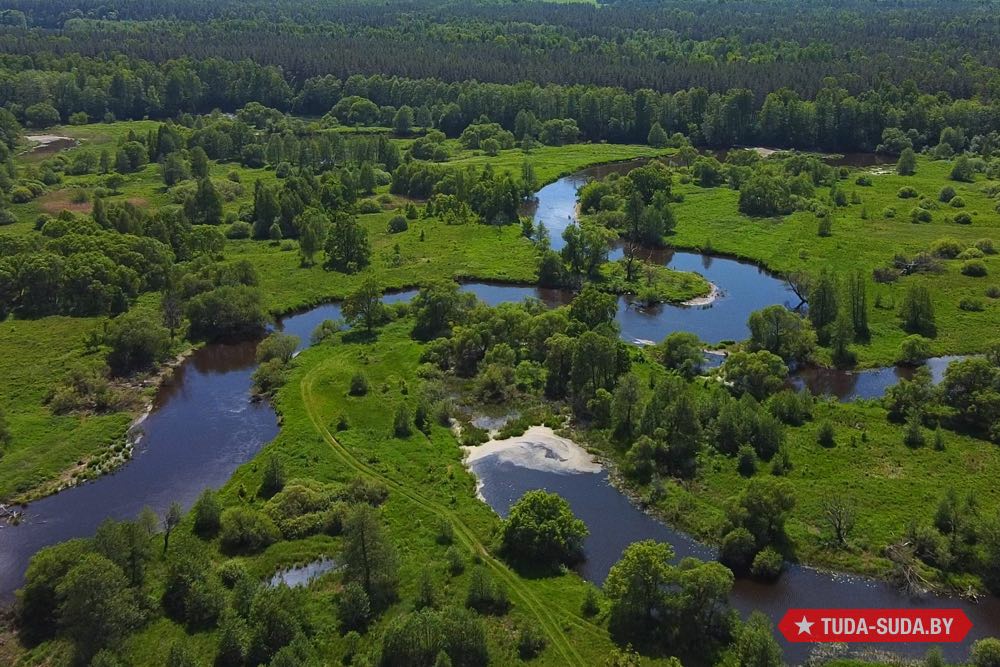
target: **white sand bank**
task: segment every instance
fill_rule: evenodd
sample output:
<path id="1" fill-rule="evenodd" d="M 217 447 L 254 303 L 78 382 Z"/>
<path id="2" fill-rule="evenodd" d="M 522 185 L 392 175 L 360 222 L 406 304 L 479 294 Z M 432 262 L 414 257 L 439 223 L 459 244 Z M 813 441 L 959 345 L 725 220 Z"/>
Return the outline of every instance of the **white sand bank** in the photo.
<path id="1" fill-rule="evenodd" d="M 551 428 L 540 426 L 535 426 L 528 429 L 523 435 L 503 440 L 493 439 L 479 446 L 463 447 L 467 454 L 467 462 L 471 464 L 486 458 L 495 457 L 498 461 L 511 463 L 517 466 L 539 471 L 563 473 L 598 473 L 602 468 L 586 450 L 573 441 L 556 435 Z"/>

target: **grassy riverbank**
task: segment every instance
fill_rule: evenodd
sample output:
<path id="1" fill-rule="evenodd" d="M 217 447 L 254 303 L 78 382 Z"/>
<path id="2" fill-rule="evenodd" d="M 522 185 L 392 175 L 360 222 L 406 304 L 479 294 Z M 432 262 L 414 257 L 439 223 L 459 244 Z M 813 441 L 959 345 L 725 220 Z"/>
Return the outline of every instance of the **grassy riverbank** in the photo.
<path id="1" fill-rule="evenodd" d="M 836 186 L 846 194 L 848 205 L 833 208 L 832 236 L 818 236 L 818 220 L 811 212 L 798 212 L 779 218 L 753 218 L 740 214 L 737 208 L 739 193 L 726 187 L 703 188 L 691 183 L 684 185 L 675 177 L 675 191 L 685 198 L 675 206 L 676 230 L 667 242 L 678 247 L 708 250 L 753 260 L 776 272 L 818 271 L 826 266 L 843 275 L 860 269 L 869 277 L 874 268 L 888 265 L 898 252 L 910 257 L 928 250 L 938 238 L 955 238 L 965 246 L 985 237 L 1000 245 L 1000 216 L 996 211 L 997 202 L 988 192 L 998 184 L 979 175 L 973 184 L 949 180 L 953 161 L 936 161 L 920 156 L 914 176 L 897 176 L 891 165 L 866 171 L 872 183 L 869 187 L 856 184 L 856 171 Z M 860 366 L 889 365 L 897 360 L 899 344 L 907 334 L 899 327 L 898 308 L 910 284 L 927 285 L 933 301 L 938 331 L 930 346 L 934 355 L 980 353 L 1000 332 L 1000 300 L 986 296 L 988 287 L 1000 285 L 1000 255 L 988 255 L 983 259 L 988 271 L 987 277 L 972 277 L 961 274 L 961 260 L 943 260 L 941 273 L 909 275 L 891 284 L 874 284 L 869 289 L 872 334 L 870 342 L 856 346 Z M 918 199 L 900 199 L 897 193 L 905 186 L 938 203 L 930 223 L 910 223 L 909 212 Z M 958 209 L 937 201 L 940 189 L 951 186 L 966 205 Z M 965 299 L 981 302 L 983 311 L 962 310 L 958 305 Z M 970 215 L 973 224 L 957 224 L 950 219 L 962 211 Z M 830 189 L 817 188 L 817 197 Z M 894 217 L 887 217 L 886 210 L 894 209 Z"/>
<path id="2" fill-rule="evenodd" d="M 0 499 L 26 500 L 44 494 L 71 480 L 71 472 L 85 472 L 88 463 L 122 442 L 128 426 L 138 413 L 132 409 L 95 415 L 54 415 L 43 400 L 71 369 L 98 360 L 86 351 L 84 337 L 103 328 L 108 318 L 46 317 L 32 320 L 5 319 L 0 326 L 0 384 L 11 389 L 0 397 L 0 406 L 7 415 L 13 437 L 0 460 Z M 385 200 L 382 212 L 358 216 L 369 234 L 373 250 L 371 272 L 376 272 L 385 290 L 412 287 L 440 279 L 471 279 L 528 284 L 536 279 L 537 251 L 516 226 L 448 225 L 433 217 L 413 220 L 405 233 L 389 234 L 386 225 L 406 201 L 388 195 L 384 185 L 375 192 Z M 370 273 L 348 275 L 324 270 L 320 264 L 303 268 L 295 242 L 282 244 L 245 240 L 229 240 L 224 251 L 226 261 L 248 259 L 259 272 L 266 307 L 274 316 L 346 296 Z M 537 148 L 528 153 L 513 148 L 493 157 L 459 147 L 457 141 L 449 140 L 455 166 L 482 166 L 489 162 L 496 169 L 509 169 L 518 174 L 525 159 L 535 165 L 537 177 L 544 183 L 590 165 L 664 153 L 642 145 L 586 144 Z M 103 175 L 64 176 L 63 182 L 33 201 L 11 207 L 19 222 L 0 228 L 0 235 L 32 236 L 35 217 L 42 213 L 55 214 L 65 209 L 81 213 L 90 211 L 90 202 L 74 203 L 71 194 L 78 188 L 92 188 L 103 183 Z M 74 138 L 80 144 L 61 152 L 69 158 L 84 151 L 99 154 L 133 132 L 142 137 L 160 124 L 149 120 L 54 128 L 46 133 Z M 126 176 L 118 194 L 111 195 L 108 201 L 127 201 L 152 211 L 172 203 L 158 165 L 152 164 Z M 276 182 L 274 169 L 249 169 L 236 164 L 211 162 L 211 177 L 224 180 L 235 172 L 241 184 L 240 194 L 224 204 L 224 211 L 234 213 L 252 202 L 254 181 Z M 29 152 L 17 157 L 21 170 L 34 167 L 42 156 Z M 412 140 L 397 139 L 401 147 Z"/>
<path id="3" fill-rule="evenodd" d="M 261 505 L 254 493 L 261 483 L 263 460 L 272 454 L 282 461 L 289 479 L 300 477 L 326 482 L 348 482 L 357 477 L 383 484 L 390 491 L 382 512 L 400 556 L 401 597 L 364 636 L 364 651 L 388 623 L 411 608 L 420 574 L 429 571 L 444 602 L 462 604 L 472 569 L 484 567 L 506 588 L 514 605 L 508 616 L 488 617 L 491 654 L 497 665 L 517 662 L 513 628 L 530 623 L 546 637 L 547 647 L 533 665 L 598 665 L 613 647 L 600 620 L 583 619 L 579 610 L 588 587 L 575 573 L 541 578 L 523 578 L 491 554 L 498 517 L 475 497 L 475 482 L 461 462 L 461 452 L 449 428 L 434 425 L 427 435 L 415 430 L 409 437 L 394 437 L 392 421 L 396 406 L 403 402 L 413 410 L 420 381 L 416 373 L 423 346 L 410 338 L 411 321 L 403 320 L 384 327 L 375 341 L 363 343 L 335 340 L 312 347 L 297 357 L 288 383 L 278 392 L 274 403 L 284 419 L 281 433 L 255 460 L 239 468 L 222 492 L 223 504 Z M 318 537 L 275 544 L 259 555 L 240 558 L 252 573 L 265 577 L 282 568 L 323 556 L 337 557 L 343 538 Z M 319 578 L 311 587 L 307 614 L 327 656 L 340 658 L 349 645 L 336 627 L 333 599 L 338 588 L 336 575 Z M 171 644 L 165 637 L 184 637 L 182 627 L 162 619 L 128 640 L 122 654 L 135 664 L 160 664 L 165 660 Z M 455 544 L 466 564 L 463 574 L 449 574 L 445 559 L 446 546 L 437 542 L 442 522 L 451 525 Z M 206 662 L 214 656 L 217 633 L 200 633 L 192 646 Z M 357 372 L 366 374 L 372 391 L 361 397 L 348 396 L 349 379 Z M 342 416 L 350 426 L 345 430 L 336 430 Z"/>

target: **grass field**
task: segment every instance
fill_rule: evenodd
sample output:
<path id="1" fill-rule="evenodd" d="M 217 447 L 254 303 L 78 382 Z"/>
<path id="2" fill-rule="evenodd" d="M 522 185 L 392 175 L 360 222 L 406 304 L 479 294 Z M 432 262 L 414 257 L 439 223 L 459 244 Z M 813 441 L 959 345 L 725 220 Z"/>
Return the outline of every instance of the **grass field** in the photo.
<path id="1" fill-rule="evenodd" d="M 327 482 L 346 482 L 359 476 L 385 484 L 390 493 L 382 511 L 400 555 L 401 601 L 389 609 L 365 637 L 366 646 L 391 618 L 410 610 L 420 572 L 431 571 L 443 599 L 461 605 L 472 567 L 486 567 L 508 590 L 514 607 L 507 617 L 489 618 L 492 655 L 497 664 L 519 664 L 513 644 L 514 628 L 521 624 L 533 624 L 545 635 L 549 645 L 533 665 L 599 665 L 612 646 L 602 624 L 581 617 L 579 610 L 588 587 L 575 573 L 543 578 L 522 578 L 491 553 L 498 517 L 475 497 L 475 482 L 462 464 L 457 442 L 449 429 L 434 425 L 428 437 L 417 431 L 405 439 L 392 435 L 392 415 L 400 401 L 413 407 L 419 382 L 416 371 L 422 346 L 408 336 L 413 322 L 405 320 L 388 325 L 372 343 L 350 343 L 339 340 L 314 346 L 297 357 L 289 382 L 278 392 L 275 403 L 284 421 L 281 433 L 255 460 L 239 468 L 223 491 L 224 504 L 262 502 L 254 496 L 263 474 L 258 462 L 272 454 L 281 458 L 289 478 L 306 477 Z M 338 554 L 341 538 L 315 537 L 291 542 L 279 542 L 258 556 L 243 558 L 251 572 L 264 578 L 282 567 Z M 337 659 L 347 647 L 336 627 L 333 599 L 338 587 L 336 574 L 319 578 L 312 586 L 308 604 L 309 616 L 329 658 Z M 172 638 L 183 636 L 180 626 L 161 620 L 130 639 L 124 653 L 135 664 L 160 664 L 165 660 Z M 451 523 L 456 544 L 468 560 L 464 574 L 449 575 L 443 558 L 447 547 L 435 542 L 441 521 Z M 351 397 L 346 393 L 351 377 L 357 371 L 365 372 L 373 390 L 365 397 Z M 195 636 L 193 647 L 208 661 L 215 653 L 214 635 L 203 633 Z M 351 427 L 338 433 L 334 425 L 344 415 Z"/>
<path id="2" fill-rule="evenodd" d="M 701 188 L 693 184 L 675 186 L 675 191 L 684 194 L 684 201 L 674 206 L 678 225 L 668 243 L 686 248 L 702 248 L 750 259 L 780 273 L 802 270 L 816 271 L 825 266 L 843 274 L 861 268 L 869 277 L 873 268 L 889 264 L 896 252 L 910 256 L 928 249 L 936 239 L 951 237 L 970 245 L 978 239 L 989 238 L 1000 247 L 1000 215 L 996 211 L 997 201 L 987 194 L 986 188 L 997 183 L 978 178 L 975 183 L 960 183 L 947 179 L 952 163 L 919 158 L 916 175 L 872 174 L 872 187 L 855 185 L 854 174 L 840 185 L 850 199 L 855 192 L 862 202 L 835 209 L 832 237 L 817 236 L 818 221 L 811 212 L 798 212 L 780 219 L 750 218 L 737 212 L 738 192 L 727 188 Z M 869 344 L 856 346 L 861 366 L 887 365 L 896 361 L 899 344 L 906 334 L 900 327 L 896 312 L 910 283 L 925 283 L 931 291 L 939 333 L 930 346 L 935 354 L 961 354 L 982 351 L 992 339 L 1000 338 L 1000 300 L 986 297 L 988 286 L 1000 286 L 1000 254 L 984 257 L 989 273 L 981 279 L 960 274 L 961 260 L 943 261 L 943 273 L 910 275 L 891 285 L 872 285 L 869 294 L 870 305 L 879 297 L 886 307 L 871 309 L 872 338 Z M 908 213 L 917 200 L 898 198 L 898 190 L 909 185 L 935 202 L 943 186 L 951 185 L 967 204 L 960 210 L 940 203 L 931 223 L 911 224 Z M 958 309 L 961 299 L 979 299 L 985 308 L 981 313 Z M 946 220 L 960 211 L 969 212 L 974 222 L 968 226 Z M 889 219 L 882 214 L 887 207 L 895 208 L 896 216 Z"/>
<path id="3" fill-rule="evenodd" d="M 16 388 L 0 397 L 0 401 L 10 421 L 14 439 L 0 463 L 0 499 L 26 499 L 50 490 L 63 474 L 120 442 L 134 414 L 128 411 L 99 416 L 53 416 L 42 400 L 72 366 L 85 361 L 83 338 L 89 331 L 103 326 L 104 318 L 45 318 L 27 321 L 10 318 L 0 323 L 0 384 Z M 371 267 L 386 289 L 413 287 L 439 279 L 472 279 L 530 283 L 536 278 L 537 251 L 516 226 L 446 225 L 434 218 L 411 221 L 408 231 L 389 235 L 386 225 L 402 201 L 391 196 L 381 212 L 359 216 L 369 233 L 373 250 Z M 226 259 L 249 259 L 259 271 L 267 309 L 277 315 L 348 295 L 369 273 L 350 275 L 325 271 L 320 264 L 304 268 L 293 241 L 283 245 L 245 240 L 227 242 Z M 456 153 L 452 164 L 483 166 L 488 160 L 496 168 L 519 172 L 526 157 L 536 166 L 537 176 L 543 183 L 592 164 L 658 154 L 648 147 L 601 144 L 537 148 L 527 155 L 518 149 L 505 151 L 495 158 L 459 148 L 456 141 L 450 142 Z M 20 222 L 0 228 L 0 234 L 32 235 L 35 218 L 42 212 L 53 214 L 65 207 L 80 213 L 89 211 L 90 203 L 73 203 L 72 192 L 78 188 L 90 189 L 104 184 L 104 175 L 68 176 L 38 199 L 12 207 Z M 69 156 L 81 151 L 99 153 L 133 132 L 141 137 L 159 125 L 152 120 L 55 127 L 46 133 L 75 138 L 79 144 L 62 152 Z M 150 164 L 137 173 L 127 175 L 119 194 L 110 197 L 111 201 L 129 201 L 151 210 L 173 203 L 156 164 Z M 211 176 L 221 180 L 234 173 L 240 178 L 242 193 L 223 205 L 226 212 L 235 212 L 252 201 L 254 181 L 277 182 L 274 169 L 247 169 L 236 164 L 212 162 Z M 18 158 L 22 170 L 36 167 L 38 156 L 27 152 Z M 686 295 L 691 286 L 683 286 L 677 294 Z M 375 195 L 387 195 L 384 185 Z M 411 140 L 398 139 L 403 146 Z"/>

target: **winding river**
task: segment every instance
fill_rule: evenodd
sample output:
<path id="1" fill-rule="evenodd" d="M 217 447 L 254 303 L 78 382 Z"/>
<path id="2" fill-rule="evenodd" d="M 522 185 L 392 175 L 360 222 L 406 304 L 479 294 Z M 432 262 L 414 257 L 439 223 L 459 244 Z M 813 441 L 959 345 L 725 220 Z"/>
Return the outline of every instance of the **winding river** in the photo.
<path id="1" fill-rule="evenodd" d="M 131 519 L 146 505 L 161 514 L 175 500 L 188 508 L 204 488 L 223 486 L 238 466 L 248 461 L 279 432 L 276 414 L 268 403 L 250 401 L 251 375 L 256 367 L 254 343 L 217 343 L 202 347 L 181 364 L 157 394 L 151 412 L 139 425 L 142 434 L 132 460 L 116 472 L 28 505 L 21 525 L 0 528 L 0 601 L 9 602 L 20 585 L 31 556 L 41 548 L 68 539 L 91 535 L 104 518 Z M 625 546 L 639 539 L 651 538 L 671 542 L 678 554 L 711 558 L 714 550 L 646 515 L 609 484 L 607 471 L 567 472 L 549 467 L 540 470 L 487 456 L 474 465 L 484 499 L 501 515 L 527 489 L 546 488 L 564 495 L 591 530 L 583 576 L 600 583 Z M 616 318 L 626 341 L 658 341 L 672 331 L 692 331 L 709 343 L 746 338 L 748 313 L 771 304 L 793 304 L 796 300 L 781 280 L 750 263 L 688 252 L 657 251 L 653 258 L 675 269 L 699 272 L 720 289 L 720 297 L 709 306 L 640 308 L 621 297 Z M 761 609 L 777 620 L 789 606 L 902 607 L 936 602 L 910 600 L 882 583 L 858 577 L 828 574 L 803 567 L 792 567 L 776 585 L 765 585 L 747 581 L 738 582 L 731 601 L 739 610 Z M 577 187 L 592 176 L 628 169 L 629 165 L 610 165 L 585 170 L 541 188 L 530 213 L 549 228 L 554 248 L 562 243 L 561 232 L 574 216 Z M 812 369 L 802 373 L 795 381 L 813 390 L 846 399 L 878 396 L 909 371 L 898 369 L 879 369 L 850 374 Z M 491 305 L 533 297 L 555 306 L 569 301 L 571 294 L 556 290 L 472 282 L 461 287 Z M 940 605 L 965 608 L 975 626 L 973 636 L 1000 635 L 1000 601 L 992 598 L 977 606 L 953 600 L 935 601 Z M 340 318 L 340 305 L 329 304 L 280 320 L 276 327 L 299 337 L 305 347 L 314 328 L 323 320 Z M 787 645 L 787 659 L 800 662 L 806 655 L 803 645 Z M 386 302 L 408 301 L 416 291 L 386 295 Z M 903 653 L 923 654 L 923 646 L 902 646 Z M 931 361 L 938 376 L 948 359 Z M 964 647 L 952 647 L 953 657 L 963 657 Z"/>

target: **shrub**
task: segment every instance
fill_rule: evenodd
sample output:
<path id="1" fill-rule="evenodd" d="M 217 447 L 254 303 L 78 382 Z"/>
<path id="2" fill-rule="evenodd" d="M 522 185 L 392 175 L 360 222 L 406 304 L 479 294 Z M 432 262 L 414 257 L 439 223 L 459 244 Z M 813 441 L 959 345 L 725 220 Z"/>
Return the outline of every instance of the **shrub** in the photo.
<path id="1" fill-rule="evenodd" d="M 248 222 L 238 221 L 231 224 L 226 231 L 226 237 L 230 239 L 243 239 L 250 238 L 252 231 L 252 227 Z"/>
<path id="2" fill-rule="evenodd" d="M 273 454 L 268 457 L 264 470 L 260 487 L 260 496 L 269 498 L 283 489 L 285 485 L 285 473 L 283 463 Z"/>
<path id="3" fill-rule="evenodd" d="M 910 186 L 904 186 L 899 189 L 897 193 L 897 197 L 902 199 L 915 198 L 919 196 L 919 194 L 916 189 Z"/>
<path id="4" fill-rule="evenodd" d="M 974 667 L 1000 667 L 1000 640 L 993 638 L 987 638 L 976 641 L 973 645 L 970 653 L 971 663 Z"/>
<path id="5" fill-rule="evenodd" d="M 592 617 L 598 614 L 600 610 L 599 598 L 597 591 L 594 587 L 589 586 L 585 597 L 581 607 L 581 612 L 584 617 Z"/>
<path id="6" fill-rule="evenodd" d="M 441 545 L 452 545 L 454 538 L 454 532 L 452 523 L 448 520 L 443 518 L 439 520 L 436 538 L 436 542 Z"/>
<path id="7" fill-rule="evenodd" d="M 756 542 L 754 537 L 745 527 L 739 527 L 732 530 L 725 535 L 721 544 L 719 558 L 722 563 L 737 573 L 744 573 L 748 571 L 756 554 Z"/>
<path id="8" fill-rule="evenodd" d="M 350 383 L 349 394 L 353 396 L 364 396 L 370 391 L 369 383 L 365 375 L 361 372 L 357 372 L 352 377 Z"/>
<path id="9" fill-rule="evenodd" d="M 986 296 L 990 298 L 995 299 L 1000 298 L 1000 286 L 993 285 L 986 289 Z"/>
<path id="10" fill-rule="evenodd" d="M 966 212 L 960 212 L 954 216 L 953 221 L 957 224 L 967 225 L 972 224 L 972 218 L 970 214 Z"/>
<path id="11" fill-rule="evenodd" d="M 235 559 L 230 559 L 220 564 L 216 571 L 219 579 L 226 588 L 232 589 L 240 581 L 250 576 L 246 566 L 242 561 Z"/>
<path id="12" fill-rule="evenodd" d="M 194 529 L 197 534 L 203 537 L 210 537 L 215 535 L 220 527 L 222 508 L 214 490 L 206 489 L 199 497 L 192 509 L 194 516 Z"/>
<path id="13" fill-rule="evenodd" d="M 824 421 L 821 425 L 817 433 L 817 441 L 819 445 L 825 448 L 833 448 L 836 444 L 836 436 L 834 426 L 828 421 Z"/>
<path id="14" fill-rule="evenodd" d="M 982 300 L 975 298 L 964 298 L 960 301 L 959 306 L 960 310 L 971 312 L 981 312 L 986 309 Z"/>
<path id="15" fill-rule="evenodd" d="M 954 208 L 964 208 L 966 204 L 963 198 L 959 196 L 955 196 L 957 197 L 952 198 L 950 202 L 950 206 Z"/>
<path id="16" fill-rule="evenodd" d="M 574 516 L 567 501 L 557 495 L 540 490 L 535 490 L 524 494 L 511 508 L 510 512 L 501 529 L 502 550 L 509 558 L 537 566 L 551 567 L 574 562 L 582 556 L 583 542 L 588 533 L 585 524 Z"/>
<path id="17" fill-rule="evenodd" d="M 358 582 L 350 582 L 343 589 L 337 601 L 337 610 L 338 620 L 342 631 L 364 631 L 371 619 L 371 606 L 369 598 L 363 587 Z"/>
<path id="18" fill-rule="evenodd" d="M 883 218 L 890 219 L 895 218 L 896 214 L 896 211 L 894 207 L 887 207 L 883 209 Z"/>
<path id="19" fill-rule="evenodd" d="M 404 232 L 408 229 L 408 224 L 406 218 L 401 215 L 396 215 L 389 221 L 387 229 L 388 233 L 393 234 Z"/>
<path id="20" fill-rule="evenodd" d="M 830 215 L 819 218 L 817 234 L 821 237 L 828 237 L 832 235 L 832 219 Z"/>
<path id="21" fill-rule="evenodd" d="M 744 445 L 739 448 L 738 454 L 737 467 L 739 474 L 745 477 L 750 477 L 755 474 L 757 467 L 757 459 L 755 450 L 749 445 Z"/>
<path id="22" fill-rule="evenodd" d="M 0 208 L 0 226 L 4 226 L 13 224 L 17 222 L 17 217 L 10 211 L 6 209 Z"/>
<path id="23" fill-rule="evenodd" d="M 538 630 L 536 625 L 530 623 L 523 626 L 519 631 L 517 648 L 519 657 L 523 660 L 531 660 L 542 652 L 546 645 L 546 640 L 543 634 Z"/>
<path id="24" fill-rule="evenodd" d="M 865 174 L 862 174 L 857 177 L 855 181 L 856 185 L 868 187 L 873 185 L 871 177 Z"/>
<path id="25" fill-rule="evenodd" d="M 405 438 L 411 435 L 412 431 L 410 414 L 406 405 L 402 402 L 398 407 L 394 416 L 393 429 L 394 435 L 399 438 Z"/>
<path id="26" fill-rule="evenodd" d="M 973 245 L 985 254 L 988 255 L 996 254 L 996 251 L 993 240 L 988 238 L 984 238 L 976 241 Z"/>
<path id="27" fill-rule="evenodd" d="M 910 220 L 914 223 L 928 223 L 933 220 L 932 213 L 926 209 L 918 206 L 910 210 Z"/>
<path id="28" fill-rule="evenodd" d="M 919 417 L 914 415 L 907 420 L 903 438 L 904 445 L 912 449 L 922 448 L 926 443 L 926 439 L 921 426 Z"/>
<path id="29" fill-rule="evenodd" d="M 461 574 L 465 569 L 466 564 L 461 552 L 458 547 L 453 545 L 446 550 L 445 554 L 445 558 L 449 572 L 453 575 Z"/>
<path id="30" fill-rule="evenodd" d="M 897 358 L 899 363 L 911 365 L 916 365 L 920 363 L 931 356 L 930 341 L 922 336 L 914 334 L 904 338 L 900 345 L 900 349 Z"/>
<path id="31" fill-rule="evenodd" d="M 982 277 L 986 276 L 988 272 L 985 264 L 982 260 L 975 259 L 964 261 L 961 267 L 961 273 L 967 276 L 974 277 Z"/>
<path id="32" fill-rule="evenodd" d="M 958 256 L 963 250 L 965 246 L 959 240 L 952 238 L 942 238 L 937 240 L 931 245 L 930 250 L 931 254 L 937 257 L 948 259 L 952 259 Z"/>
<path id="33" fill-rule="evenodd" d="M 381 212 L 381 206 L 375 201 L 371 199 L 365 199 L 358 203 L 358 212 L 362 214 L 369 214 Z"/>
<path id="34" fill-rule="evenodd" d="M 482 613 L 502 615 L 508 610 L 510 603 L 507 592 L 502 585 L 495 581 L 491 574 L 483 567 L 479 566 L 474 569 L 471 575 L 466 600 L 466 606 Z"/>
<path id="35" fill-rule="evenodd" d="M 223 512 L 221 518 L 221 541 L 223 548 L 229 551 L 249 553 L 256 552 L 277 541 L 281 535 L 272 520 L 257 510 L 245 507 L 230 507 Z"/>
<path id="36" fill-rule="evenodd" d="M 984 253 L 980 250 L 974 246 L 973 246 L 966 249 L 960 253 L 956 258 L 962 260 L 977 259 L 981 259 L 984 257 Z"/>
<path id="37" fill-rule="evenodd" d="M 776 550 L 769 546 L 761 550 L 754 558 L 751 567 L 751 573 L 756 577 L 767 580 L 773 580 L 778 578 L 783 570 L 784 560 L 781 554 Z"/>
<path id="38" fill-rule="evenodd" d="M 942 202 L 947 203 L 951 201 L 956 196 L 956 192 L 952 186 L 949 185 L 942 188 L 939 193 L 938 199 Z"/>
<path id="39" fill-rule="evenodd" d="M 807 391 L 796 392 L 791 390 L 784 390 L 773 395 L 768 402 L 768 408 L 772 414 L 783 423 L 794 426 L 800 426 L 812 418 L 813 400 L 812 394 Z"/>

